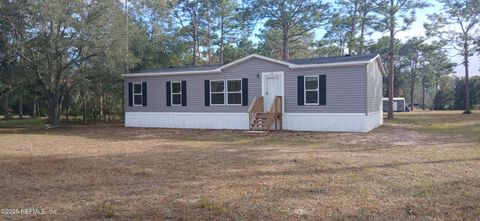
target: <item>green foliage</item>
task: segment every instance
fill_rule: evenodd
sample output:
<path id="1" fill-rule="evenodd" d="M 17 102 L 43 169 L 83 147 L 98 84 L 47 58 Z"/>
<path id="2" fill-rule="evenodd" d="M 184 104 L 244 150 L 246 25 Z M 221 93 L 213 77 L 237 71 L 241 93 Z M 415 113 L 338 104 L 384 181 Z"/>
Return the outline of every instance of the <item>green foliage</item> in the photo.
<path id="1" fill-rule="evenodd" d="M 258 18 L 266 20 L 264 24 L 265 28 L 262 34 L 265 40 L 263 43 L 264 47 L 273 50 L 272 45 L 278 45 L 280 50 L 275 49 L 274 55 L 280 53 L 281 56 L 272 56 L 286 61 L 293 56 L 296 51 L 306 51 L 301 48 L 310 47 L 313 39 L 308 37 L 314 28 L 316 28 L 324 22 L 330 13 L 329 9 L 330 5 L 319 1 L 309 0 L 288 0 L 284 1 L 268 0 L 257 0 L 252 3 L 252 10 L 256 11 Z"/>
<path id="2" fill-rule="evenodd" d="M 45 119 L 37 118 L 34 119 L 30 118 L 28 119 L 24 119 L 4 120 L 0 120 L 0 128 L 9 128 L 24 127 L 41 126 L 45 125 L 46 121 Z"/>
<path id="3" fill-rule="evenodd" d="M 433 105 L 435 110 L 440 110 L 453 109 L 454 95 L 454 89 L 455 79 L 451 77 L 447 76 L 444 76 L 441 80 L 441 82 L 439 86 L 439 88 L 433 100 Z"/>
<path id="4" fill-rule="evenodd" d="M 432 18 L 432 22 L 425 24 L 425 27 L 427 31 L 427 36 L 433 36 L 446 41 L 453 50 L 457 51 L 459 55 L 463 56 L 463 65 L 465 69 L 465 82 L 468 82 L 469 78 L 469 57 L 473 56 L 475 52 L 479 49 L 478 39 L 480 38 L 480 0 L 439 0 L 443 7 L 441 13 L 435 13 L 429 16 Z M 465 113 L 469 113 L 471 106 L 471 98 L 466 96 L 464 105 Z M 467 94 L 469 90 L 469 84 L 465 83 L 464 88 L 464 94 Z M 459 106 L 458 102 L 455 106 Z"/>
<path id="5" fill-rule="evenodd" d="M 445 106 L 450 100 L 449 91 L 453 90 L 453 83 L 441 87 L 441 78 L 451 73 L 452 67 L 449 58 L 445 53 L 445 44 L 459 46 L 458 41 L 465 38 L 470 42 L 479 37 L 477 32 L 470 32 L 470 37 L 461 34 L 453 35 L 442 31 L 447 29 L 446 23 L 456 24 L 452 18 L 460 18 L 465 22 L 476 22 L 477 17 L 466 19 L 466 15 L 473 15 L 479 11 L 471 6 L 476 4 L 474 0 L 457 3 L 453 0 L 441 0 L 445 5 L 444 13 L 433 16 L 434 20 L 428 27 L 428 37 L 437 37 L 441 39 L 412 39 L 405 42 L 385 36 L 367 43 L 365 39 L 374 31 L 383 31 L 393 28 L 394 33 L 407 29 L 415 17 L 413 12 L 428 5 L 420 0 L 393 0 L 399 5 L 391 6 L 389 0 L 337 0 L 333 5 L 317 0 L 289 0 L 285 1 L 267 0 L 244 1 L 228 0 L 185 0 L 171 1 L 161 0 L 119 1 L 55 1 L 49 2 L 0 0 L 0 94 L 4 101 L 1 108 L 18 113 L 20 98 L 24 101 L 23 109 L 31 115 L 34 109 L 37 114 L 43 116 L 48 113 L 50 123 L 59 124 L 60 115 L 68 116 L 81 115 L 87 120 L 104 120 L 123 114 L 123 73 L 148 68 L 196 64 L 227 63 L 254 53 L 280 59 L 343 55 L 347 53 L 380 53 L 387 67 L 391 50 L 395 56 L 392 66 L 396 75 L 394 80 L 396 96 L 405 96 L 410 90 L 409 83 L 417 80 L 426 83 L 421 88 L 417 82 L 413 90 L 415 94 L 425 86 L 428 94 L 438 94 L 438 107 Z M 474 45 L 469 47 L 468 56 L 473 53 Z M 317 33 L 325 33 L 321 39 L 317 39 Z M 454 95 L 463 96 L 456 89 Z M 474 25 L 468 29 L 475 30 L 478 26 Z M 455 98 L 458 107 L 460 98 Z M 390 39 L 394 45 L 390 49 Z"/>
<path id="6" fill-rule="evenodd" d="M 455 109 L 465 109 L 465 83 L 464 78 L 458 78 L 455 83 L 454 95 L 455 95 L 454 105 Z M 480 76 L 475 76 L 470 79 L 469 83 L 470 89 L 470 96 L 471 100 L 470 101 L 472 106 L 475 107 L 480 107 Z"/>

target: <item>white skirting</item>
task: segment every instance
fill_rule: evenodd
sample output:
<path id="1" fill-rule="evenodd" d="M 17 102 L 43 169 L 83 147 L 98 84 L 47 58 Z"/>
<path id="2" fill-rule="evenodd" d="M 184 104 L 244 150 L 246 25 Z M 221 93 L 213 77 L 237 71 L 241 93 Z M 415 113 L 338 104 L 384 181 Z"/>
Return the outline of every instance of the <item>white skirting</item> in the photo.
<path id="1" fill-rule="evenodd" d="M 240 129 L 244 130 L 249 129 L 248 123 L 249 117 L 247 113 L 190 113 L 184 112 L 180 113 L 166 112 L 125 112 L 125 127 L 146 127 L 169 128 L 188 128 L 211 129 Z"/>
<path id="2" fill-rule="evenodd" d="M 324 131 L 347 132 L 367 132 L 380 125 L 379 119 L 377 115 L 370 113 L 367 115 L 364 113 L 284 113 L 284 123 L 283 125 L 285 130 L 310 131 Z"/>
<path id="3" fill-rule="evenodd" d="M 184 113 L 146 112 L 125 112 L 125 127 L 147 127 L 170 128 L 188 128 L 211 129 L 238 129 L 245 130 L 249 129 L 248 122 L 249 118 L 247 113 Z M 362 113 L 285 113 L 283 117 L 283 130 L 309 131 L 327 131 L 360 132 L 367 132 L 381 125 L 383 120 L 382 112 L 374 112 L 366 114 Z"/>

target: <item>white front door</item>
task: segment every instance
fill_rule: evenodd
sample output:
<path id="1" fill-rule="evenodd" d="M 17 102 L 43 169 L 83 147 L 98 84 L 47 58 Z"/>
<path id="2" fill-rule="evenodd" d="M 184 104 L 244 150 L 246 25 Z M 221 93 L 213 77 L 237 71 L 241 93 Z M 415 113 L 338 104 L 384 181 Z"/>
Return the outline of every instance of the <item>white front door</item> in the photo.
<path id="1" fill-rule="evenodd" d="M 264 111 L 266 112 L 270 110 L 268 109 L 274 100 L 275 96 L 283 96 L 283 90 L 282 81 L 283 73 L 279 72 L 275 72 L 273 73 L 263 73 L 263 88 L 262 88 L 264 99 Z"/>

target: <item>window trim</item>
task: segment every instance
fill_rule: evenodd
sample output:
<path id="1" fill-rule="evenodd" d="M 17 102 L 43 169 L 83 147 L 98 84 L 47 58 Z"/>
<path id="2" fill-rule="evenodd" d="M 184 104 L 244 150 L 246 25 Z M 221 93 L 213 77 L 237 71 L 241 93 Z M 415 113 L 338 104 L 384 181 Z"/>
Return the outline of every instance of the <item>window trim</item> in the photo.
<path id="1" fill-rule="evenodd" d="M 242 92 L 242 79 L 227 79 L 225 84 L 226 86 L 226 92 L 225 90 L 226 95 L 225 97 L 226 101 L 226 105 L 231 106 L 242 106 L 243 93 Z M 230 104 L 228 101 L 228 94 L 230 94 L 231 93 L 240 93 L 240 103 L 238 104 Z M 240 90 L 238 91 L 229 92 L 228 89 L 228 81 L 240 81 Z"/>
<path id="2" fill-rule="evenodd" d="M 317 75 L 307 75 L 309 76 L 304 76 L 304 105 L 310 105 L 314 106 L 315 105 L 319 105 L 319 76 Z M 316 91 L 317 93 L 317 102 L 315 103 L 307 103 L 307 91 Z M 317 82 L 317 86 L 316 89 L 307 89 L 306 84 L 307 81 L 305 80 L 308 78 L 313 78 L 311 77 L 316 78 Z"/>
<path id="3" fill-rule="evenodd" d="M 133 102 L 133 106 L 143 106 L 143 82 L 132 82 L 132 92 Z M 140 104 L 136 104 L 135 101 L 135 96 L 138 95 L 136 96 L 140 95 L 141 96 L 141 100 Z M 141 91 L 140 89 L 140 93 L 135 93 L 135 85 L 140 85 Z"/>
<path id="4" fill-rule="evenodd" d="M 226 81 L 223 79 L 220 79 L 216 80 L 209 80 L 210 103 L 210 106 L 225 106 L 226 104 L 225 98 L 226 86 Z M 214 81 L 223 82 L 224 86 L 223 91 L 221 92 L 213 92 L 211 87 L 212 83 L 212 81 Z M 212 95 L 215 94 L 223 94 L 224 96 L 223 103 L 221 104 L 215 104 L 211 102 L 213 102 Z"/>
<path id="5" fill-rule="evenodd" d="M 171 98 L 170 98 L 171 100 L 170 105 L 173 106 L 182 106 L 182 85 L 181 81 L 171 81 L 170 84 L 170 91 L 171 89 L 170 94 Z M 179 83 L 180 87 L 180 92 L 176 93 L 173 92 L 173 83 Z M 180 95 L 180 103 L 178 104 L 174 104 L 174 100 L 173 97 L 174 93 L 176 95 Z"/>

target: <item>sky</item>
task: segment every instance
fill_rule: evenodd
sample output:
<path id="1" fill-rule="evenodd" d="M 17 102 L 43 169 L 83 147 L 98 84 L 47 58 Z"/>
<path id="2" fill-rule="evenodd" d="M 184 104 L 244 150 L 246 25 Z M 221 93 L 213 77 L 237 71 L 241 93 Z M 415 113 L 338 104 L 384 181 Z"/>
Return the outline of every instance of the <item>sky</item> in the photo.
<path id="1" fill-rule="evenodd" d="M 423 25 L 425 22 L 429 22 L 428 15 L 435 13 L 441 12 L 441 5 L 435 1 L 429 0 L 427 1 L 434 6 L 416 11 L 417 16 L 416 20 L 411 26 L 408 30 L 397 33 L 396 38 L 400 39 L 404 41 L 409 38 L 417 36 L 417 37 L 424 36 L 425 32 Z M 465 72 L 462 64 L 463 58 L 457 55 L 458 52 L 452 50 L 449 53 L 453 62 L 458 63 L 454 71 L 457 76 L 464 76 Z M 470 75 L 480 75 L 480 56 L 476 55 L 469 58 L 470 64 L 469 71 Z M 388 33 L 378 33 L 378 32 L 374 34 L 369 38 L 374 40 L 379 39 L 383 35 L 388 37 Z M 316 39 L 322 38 L 324 31 L 322 30 L 315 30 Z M 259 29 L 261 29 L 261 25 L 257 25 L 254 32 L 254 35 L 259 34 Z M 251 38 L 255 42 L 259 42 L 259 39 L 255 37 Z M 333 3 L 335 0 L 326 0 L 325 2 Z"/>

